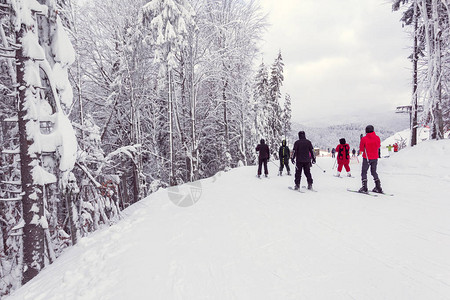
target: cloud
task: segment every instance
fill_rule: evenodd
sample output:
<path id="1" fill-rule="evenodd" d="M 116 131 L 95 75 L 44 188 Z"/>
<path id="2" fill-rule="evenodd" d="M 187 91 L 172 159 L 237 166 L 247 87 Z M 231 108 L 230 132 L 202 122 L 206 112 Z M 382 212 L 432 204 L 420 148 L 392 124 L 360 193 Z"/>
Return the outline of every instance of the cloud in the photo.
<path id="1" fill-rule="evenodd" d="M 271 64 L 280 49 L 285 63 L 285 79 L 283 91 L 292 96 L 293 119 L 299 123 L 306 118 L 325 118 L 338 114 L 355 114 L 372 111 L 393 110 L 397 105 L 408 104 L 410 100 L 410 64 L 407 58 L 409 54 L 407 48 L 409 41 L 399 22 L 400 14 L 391 12 L 390 4 L 382 0 L 348 0 L 344 1 L 328 0 L 261 0 L 262 7 L 269 12 L 269 21 L 272 25 L 266 35 L 266 41 L 263 46 L 264 58 L 267 64 Z"/>

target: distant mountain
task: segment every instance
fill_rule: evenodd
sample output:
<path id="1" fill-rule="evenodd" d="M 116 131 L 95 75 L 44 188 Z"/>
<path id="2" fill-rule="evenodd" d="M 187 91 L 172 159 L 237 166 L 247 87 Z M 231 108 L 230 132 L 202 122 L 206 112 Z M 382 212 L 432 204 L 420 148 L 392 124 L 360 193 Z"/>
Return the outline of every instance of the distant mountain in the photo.
<path id="1" fill-rule="evenodd" d="M 358 148 L 361 134 L 365 134 L 365 127 L 370 124 L 375 127 L 375 131 L 380 137 L 382 141 L 398 132 L 409 128 L 409 115 L 390 113 L 388 114 L 378 114 L 364 117 L 364 121 L 358 120 L 355 118 L 350 122 L 336 122 L 336 123 L 323 126 L 310 126 L 297 123 L 292 123 L 292 130 L 289 142 L 291 145 L 298 138 L 297 135 L 298 131 L 302 130 L 306 132 L 306 137 L 312 142 L 314 147 L 320 148 L 324 150 L 338 146 L 340 138 L 345 138 L 350 147 L 356 149 Z"/>

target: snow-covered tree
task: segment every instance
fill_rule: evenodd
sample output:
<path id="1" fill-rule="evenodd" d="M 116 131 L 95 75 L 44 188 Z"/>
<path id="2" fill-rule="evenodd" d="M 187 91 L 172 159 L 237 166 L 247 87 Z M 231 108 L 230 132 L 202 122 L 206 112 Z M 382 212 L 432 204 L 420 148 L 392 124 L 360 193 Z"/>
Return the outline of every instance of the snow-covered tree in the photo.
<path id="1" fill-rule="evenodd" d="M 33 154 L 46 182 L 34 187 L 42 191 L 43 217 L 38 214 L 38 220 L 47 220 L 48 229 L 41 226 L 45 252 L 44 261 L 57 257 L 65 247 L 75 243 L 79 237 L 112 222 L 118 215 L 118 211 L 146 195 L 146 182 L 152 182 L 152 188 L 206 177 L 241 163 L 247 164 L 253 162 L 255 131 L 252 103 L 253 64 L 258 52 L 257 43 L 265 27 L 264 18 L 256 1 L 220 0 L 213 1 L 199 0 L 188 1 L 94 0 L 81 3 L 69 0 L 55 1 L 61 7 L 56 10 L 54 1 L 30 1 L 11 1 L 7 3 L 31 4 L 49 9 L 45 12 L 34 8 L 29 14 L 38 28 L 26 27 L 24 32 L 30 31 L 37 42 L 30 49 L 41 55 L 38 60 L 33 56 L 29 64 L 39 71 L 26 73 L 35 75 L 35 84 L 21 84 L 33 92 L 34 102 L 40 109 L 33 124 L 40 127 L 36 140 L 41 139 L 47 147 Z M 5 266 L 11 267 L 14 254 L 20 252 L 20 234 L 22 230 L 21 213 L 11 214 L 21 207 L 19 201 L 1 201 L 2 214 L 7 215 L 8 224 L 2 225 L 2 239 L 17 245 L 2 251 L 9 254 Z M 80 146 L 73 174 L 60 166 L 68 161 L 61 140 L 56 139 L 61 128 L 70 124 L 65 113 L 69 113 L 75 127 Z M 68 48 L 56 46 L 55 37 L 68 41 L 61 24 L 68 25 L 77 55 Z M 69 53 L 77 61 L 69 70 L 70 79 L 75 89 L 73 98 L 67 82 L 67 72 L 71 60 L 60 58 Z M 14 148 L 1 143 L 11 153 L 1 159 L 9 159 L 11 164 L 20 162 Z M 13 53 L 18 44 L 9 42 L 3 47 Z M 9 90 L 8 94 L 14 95 L 14 83 L 3 81 Z M 18 180 L 8 169 L 3 179 Z M 11 117 L 6 108 L 0 106 L 2 115 Z M 9 97 L 13 113 L 17 111 L 13 98 Z M 3 26 L 7 38 L 15 34 L 7 31 L 10 26 Z M 5 236 L 13 227 L 16 237 Z M 18 78 L 14 69 L 8 80 Z M 11 200 L 14 195 L 6 193 L 1 196 Z M 1 60 L 3 68 L 8 69 L 7 60 Z M 21 256 L 16 259 L 21 265 Z"/>
<path id="2" fill-rule="evenodd" d="M 270 92 L 269 87 L 268 72 L 267 68 L 263 62 L 262 62 L 257 72 L 255 79 L 254 91 L 253 95 L 254 103 L 254 113 L 256 133 L 258 137 L 267 138 L 269 133 L 269 104 Z"/>
<path id="3" fill-rule="evenodd" d="M 271 67 L 269 83 L 270 96 L 268 101 L 269 125 L 270 130 L 269 133 L 269 146 L 274 153 L 277 145 L 279 145 L 281 139 L 284 133 L 283 130 L 282 110 L 280 104 L 281 93 L 281 89 L 283 82 L 284 78 L 283 73 L 284 65 L 281 53 L 281 50 Z"/>
<path id="4" fill-rule="evenodd" d="M 419 23 L 420 11 L 418 7 L 418 0 L 412 0 L 411 3 L 403 13 L 401 20 L 404 25 L 412 26 L 413 48 L 412 53 L 410 57 L 413 64 L 413 75 L 412 84 L 413 88 L 411 106 L 411 122 L 410 126 L 411 130 L 411 147 L 417 144 L 418 113 L 418 103 L 419 99 L 418 82 L 418 64 L 419 56 L 423 56 L 423 36 L 420 32 L 424 30 L 419 30 Z M 400 10 L 401 4 L 405 4 L 409 0 L 394 0 L 392 7 L 394 11 Z"/>
<path id="5" fill-rule="evenodd" d="M 45 212 L 44 192 L 48 184 L 59 182 L 61 190 L 65 190 L 68 186 L 70 175 L 75 162 L 75 156 L 77 148 L 76 139 L 70 122 L 62 108 L 70 106 L 72 99 L 71 88 L 67 76 L 67 69 L 74 59 L 74 53 L 66 33 L 52 1 L 25 1 L 21 2 L 11 2 L 16 39 L 14 44 L 21 46 L 16 52 L 16 71 L 20 160 L 22 196 L 23 228 L 23 273 L 22 282 L 26 283 L 42 269 L 45 263 L 44 254 L 49 254 L 50 262 L 54 256 L 49 240 L 48 223 L 48 217 Z M 43 153 L 56 153 L 57 171 L 53 174 L 48 172 L 48 166 L 43 157 Z M 42 124 L 49 124 L 48 130 L 42 129 Z"/>
<path id="6" fill-rule="evenodd" d="M 169 179 L 169 184 L 176 185 L 174 157 L 174 93 L 173 69 L 177 67 L 178 62 L 176 56 L 186 47 L 187 29 L 193 22 L 194 13 L 188 1 L 182 0 L 170 0 L 166 1 L 158 0 L 152 0 L 143 6 L 144 21 L 147 23 L 150 30 L 149 41 L 155 48 L 155 61 L 160 63 L 160 67 L 159 76 L 163 81 L 166 87 L 167 95 L 167 103 L 169 143 L 169 160 L 170 164 Z"/>
<path id="7" fill-rule="evenodd" d="M 418 119 L 417 114 L 419 99 L 423 99 L 425 110 L 423 117 L 424 123 L 429 124 L 431 128 L 430 134 L 433 139 L 443 139 L 445 130 L 445 120 L 450 117 L 446 115 L 446 100 L 448 93 L 447 79 L 449 75 L 449 58 L 448 51 L 449 47 L 448 38 L 450 36 L 449 21 L 449 9 L 448 1 L 436 0 L 393 0 L 393 10 L 399 10 L 402 5 L 408 4 L 403 13 L 401 20 L 404 24 L 413 26 L 413 53 L 411 56 L 413 63 L 413 90 L 411 128 L 412 128 L 412 134 L 411 145 L 415 145 L 416 141 Z M 423 72 L 419 73 L 421 68 Z"/>
<path id="8" fill-rule="evenodd" d="M 292 113 L 291 106 L 291 97 L 290 95 L 286 93 L 285 95 L 283 113 L 282 119 L 283 125 L 283 130 L 284 138 L 286 139 L 289 135 L 291 131 L 291 117 Z"/>

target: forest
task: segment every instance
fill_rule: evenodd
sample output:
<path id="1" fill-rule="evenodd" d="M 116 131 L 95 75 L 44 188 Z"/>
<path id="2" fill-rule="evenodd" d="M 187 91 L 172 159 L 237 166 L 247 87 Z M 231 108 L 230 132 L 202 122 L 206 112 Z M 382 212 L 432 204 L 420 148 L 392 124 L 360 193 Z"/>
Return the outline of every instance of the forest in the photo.
<path id="1" fill-rule="evenodd" d="M 410 109 L 411 113 L 411 130 L 412 134 L 411 147 L 417 144 L 417 128 L 421 125 L 430 126 L 432 139 L 444 139 L 444 133 L 450 129 L 450 101 L 448 84 L 450 75 L 450 32 L 449 23 L 450 17 L 449 2 L 445 0 L 392 0 L 392 11 L 401 11 L 401 25 L 407 27 L 411 37 L 411 54 L 409 58 L 412 63 L 412 97 Z M 423 114 L 418 113 L 422 105 L 425 109 Z"/>
<path id="2" fill-rule="evenodd" d="M 32 279 L 46 265 L 53 262 L 66 248 L 77 243 L 80 238 L 120 219 L 120 211 L 158 189 L 212 176 L 219 171 L 255 163 L 255 146 L 262 135 L 274 146 L 290 128 L 290 98 L 280 99 L 284 65 L 281 53 L 274 53 L 274 61 L 268 64 L 261 60 L 259 45 L 267 23 L 257 1 L 113 0 L 74 1 L 34 0 L 15 1 L 1 0 L 0 95 L 1 140 L 0 203 L 0 297 Z"/>
<path id="3" fill-rule="evenodd" d="M 76 244 L 79 239 L 120 219 L 122 210 L 159 189 L 212 176 L 218 172 L 242 165 L 253 165 L 256 159 L 254 147 L 264 137 L 275 155 L 280 141 L 291 134 L 291 101 L 299 101 L 282 92 L 284 63 L 281 51 L 273 54 L 274 60 L 267 63 L 260 58 L 260 43 L 269 25 L 258 1 L 254 0 L 25 0 L 0 0 L 0 151 L 0 297 L 8 294 L 33 278 L 47 265 L 52 263 L 66 248 Z M 419 123 L 429 124 L 432 129 L 432 138 L 441 139 L 450 122 L 448 89 L 449 63 L 449 12 L 447 0 L 394 0 L 393 9 L 402 11 L 402 24 L 411 28 L 413 51 L 410 58 L 413 64 L 412 115 L 416 116 L 417 105 L 423 104 L 426 108 L 422 120 L 419 116 L 412 119 L 413 130 Z"/>

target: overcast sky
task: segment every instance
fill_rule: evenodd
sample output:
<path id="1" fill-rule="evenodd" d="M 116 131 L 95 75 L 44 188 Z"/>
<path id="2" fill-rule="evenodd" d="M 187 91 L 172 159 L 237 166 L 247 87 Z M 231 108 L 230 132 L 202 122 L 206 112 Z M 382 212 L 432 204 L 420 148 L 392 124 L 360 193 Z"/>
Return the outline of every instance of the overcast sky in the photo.
<path id="1" fill-rule="evenodd" d="M 399 22 L 401 16 L 399 12 L 391 12 L 391 0 L 260 0 L 263 10 L 268 13 L 269 26 L 263 45 L 263 60 L 268 65 L 272 64 L 279 50 L 281 50 L 285 66 L 284 73 L 285 79 L 282 92 L 290 94 L 292 99 L 293 121 L 302 123 L 329 120 L 330 125 L 343 119 L 370 116 L 372 113 L 394 111 L 396 106 L 409 104 L 411 96 L 411 64 L 407 58 L 411 41 Z"/>

